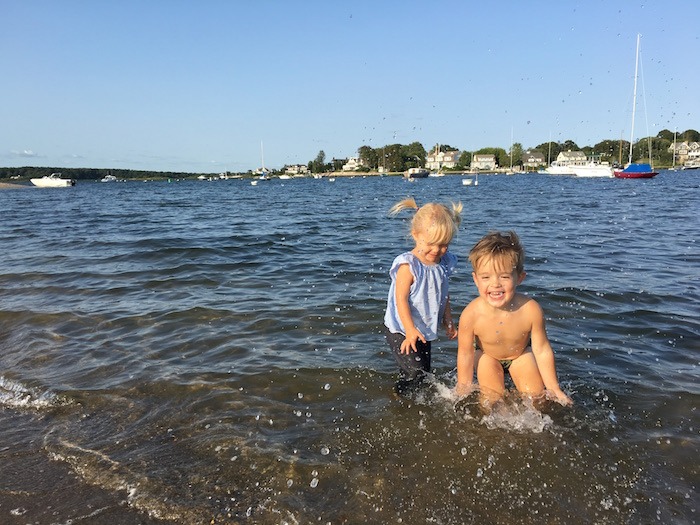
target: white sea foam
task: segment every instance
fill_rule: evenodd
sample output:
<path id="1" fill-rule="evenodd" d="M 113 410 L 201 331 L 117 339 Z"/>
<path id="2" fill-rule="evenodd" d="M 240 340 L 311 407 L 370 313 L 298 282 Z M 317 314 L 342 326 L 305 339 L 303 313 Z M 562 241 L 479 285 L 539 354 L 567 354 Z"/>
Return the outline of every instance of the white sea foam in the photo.
<path id="1" fill-rule="evenodd" d="M 529 433 L 541 433 L 553 424 L 551 417 L 538 411 L 532 404 L 526 401 L 520 401 L 515 403 L 499 403 L 495 405 L 490 413 L 482 418 L 482 423 L 490 429 L 498 429 Z"/>
<path id="2" fill-rule="evenodd" d="M 42 392 L 34 388 L 27 387 L 19 382 L 0 376 L 0 405 L 5 407 L 14 408 L 43 409 L 55 405 L 57 397 L 50 392 Z"/>

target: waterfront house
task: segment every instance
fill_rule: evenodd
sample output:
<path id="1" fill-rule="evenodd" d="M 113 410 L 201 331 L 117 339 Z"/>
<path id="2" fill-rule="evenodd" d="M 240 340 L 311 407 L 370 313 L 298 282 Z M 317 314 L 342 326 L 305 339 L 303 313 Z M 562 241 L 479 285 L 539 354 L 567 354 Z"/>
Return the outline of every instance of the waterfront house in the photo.
<path id="1" fill-rule="evenodd" d="M 545 160 L 544 155 L 540 152 L 536 150 L 529 150 L 523 153 L 522 158 L 523 165 L 526 169 L 529 168 L 537 168 L 545 164 Z"/>
<path id="2" fill-rule="evenodd" d="M 448 151 L 435 151 L 435 150 L 427 154 L 425 167 L 429 170 L 439 171 L 442 168 L 454 168 L 458 162 L 461 155 L 460 150 Z"/>
<path id="3" fill-rule="evenodd" d="M 349 157 L 342 167 L 342 171 L 358 171 L 363 164 L 359 157 Z"/>
<path id="4" fill-rule="evenodd" d="M 304 175 L 308 173 L 308 166 L 303 164 L 297 164 L 295 165 L 290 165 L 285 167 L 285 173 L 289 175 Z"/>
<path id="5" fill-rule="evenodd" d="M 679 164 L 697 163 L 700 159 L 700 142 L 692 142 L 684 141 L 675 144 L 675 155 L 676 163 Z M 674 150 L 674 144 L 671 144 L 667 150 L 672 154 Z"/>
<path id="6" fill-rule="evenodd" d="M 688 151 L 687 156 L 683 164 L 688 167 L 696 167 L 700 166 L 700 142 L 691 142 L 688 146 Z"/>
<path id="7" fill-rule="evenodd" d="M 476 154 L 472 156 L 472 161 L 470 167 L 474 170 L 495 170 L 497 166 L 496 161 L 495 155 L 491 154 Z"/>
<path id="8" fill-rule="evenodd" d="M 559 153 L 556 160 L 558 164 L 563 166 L 578 165 L 585 165 L 587 162 L 587 157 L 583 151 L 572 151 L 563 151 Z"/>

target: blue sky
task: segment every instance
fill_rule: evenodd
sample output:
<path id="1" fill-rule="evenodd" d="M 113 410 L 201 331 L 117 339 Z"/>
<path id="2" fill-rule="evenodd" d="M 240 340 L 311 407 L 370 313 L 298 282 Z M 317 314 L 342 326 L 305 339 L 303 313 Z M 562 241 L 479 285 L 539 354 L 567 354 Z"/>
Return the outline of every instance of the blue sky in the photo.
<path id="1" fill-rule="evenodd" d="M 635 137 L 657 134 L 661 129 L 700 129 L 698 102 L 700 71 L 698 66 L 700 3 L 669 1 L 506 1 L 494 2 L 438 1 L 177 1 L 1 0 L 0 13 L 4 22 L 0 38 L 0 167 L 31 166 L 115 168 L 194 172 L 246 171 L 260 166 L 262 141 L 266 168 L 309 162 L 323 149 L 327 159 L 354 156 L 358 147 L 419 141 L 428 149 L 438 142 L 471 151 L 484 147 L 509 147 L 512 138 L 527 148 L 552 140 L 574 140 L 580 146 L 630 136 L 636 33 L 642 34 L 642 71 Z"/>

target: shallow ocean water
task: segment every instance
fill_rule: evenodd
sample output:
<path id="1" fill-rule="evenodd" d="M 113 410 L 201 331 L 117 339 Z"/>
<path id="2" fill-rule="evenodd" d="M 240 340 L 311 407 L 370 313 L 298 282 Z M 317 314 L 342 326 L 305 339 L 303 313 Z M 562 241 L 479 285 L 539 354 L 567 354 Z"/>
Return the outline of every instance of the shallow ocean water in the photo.
<path id="1" fill-rule="evenodd" d="M 478 186 L 463 186 L 459 175 L 408 182 L 396 177 L 278 180 L 252 186 L 246 181 L 81 183 L 73 188 L 0 192 L 2 216 L 0 273 L 0 524 L 260 523 L 567 523 L 696 523 L 698 494 L 700 312 L 699 179 L 695 172 L 663 172 L 653 180 L 584 179 L 544 176 L 480 176 Z M 544 307 L 561 384 L 576 402 L 571 409 L 552 404 L 536 408 L 512 396 L 501 409 L 484 416 L 473 397 L 459 400 L 452 395 L 457 342 L 442 338 L 433 347 L 434 379 L 419 395 L 398 401 L 390 396 L 396 370 L 383 338 L 382 319 L 389 283 L 388 268 L 395 255 L 410 248 L 407 214 L 392 219 L 386 211 L 408 194 L 421 202 L 460 200 L 465 207 L 461 231 L 451 246 L 461 265 L 451 282 L 452 311 L 459 312 L 476 293 L 465 261 L 468 248 L 489 229 L 516 229 L 526 247 L 528 275 L 521 288 Z"/>

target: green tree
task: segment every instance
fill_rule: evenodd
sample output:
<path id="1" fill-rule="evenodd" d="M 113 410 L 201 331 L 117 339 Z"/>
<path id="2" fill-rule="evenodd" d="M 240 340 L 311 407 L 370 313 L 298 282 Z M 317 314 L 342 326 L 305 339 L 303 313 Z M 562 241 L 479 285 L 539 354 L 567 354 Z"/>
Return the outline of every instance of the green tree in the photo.
<path id="1" fill-rule="evenodd" d="M 545 158 L 545 162 L 548 164 L 556 160 L 557 157 L 562 150 L 561 144 L 554 142 L 549 142 L 541 144 L 533 148 L 542 152 Z"/>
<path id="2" fill-rule="evenodd" d="M 512 144 L 511 149 L 509 153 L 508 163 L 509 167 L 512 163 L 513 167 L 517 165 L 522 166 L 523 163 L 522 158 L 524 150 L 522 144 L 517 142 Z"/>
<path id="3" fill-rule="evenodd" d="M 563 151 L 580 151 L 581 149 L 574 141 L 570 140 L 566 140 L 562 145 Z"/>
<path id="4" fill-rule="evenodd" d="M 321 173 L 325 171 L 325 158 L 326 158 L 324 150 L 320 150 L 314 161 L 311 162 L 311 169 L 312 173 Z"/>
<path id="5" fill-rule="evenodd" d="M 411 167 L 424 167 L 426 160 L 426 150 L 420 142 L 414 142 L 406 146 L 402 146 L 401 150 L 403 162 L 402 172 Z"/>
<path id="6" fill-rule="evenodd" d="M 379 156 L 377 151 L 369 146 L 363 145 L 358 150 L 358 154 L 361 164 L 371 169 L 377 169 L 379 164 Z"/>
<path id="7" fill-rule="evenodd" d="M 460 156 L 458 161 L 455 167 L 459 170 L 469 169 L 471 164 L 472 156 L 471 152 L 463 151 Z"/>
<path id="8" fill-rule="evenodd" d="M 594 157 L 599 157 L 601 161 L 606 161 L 612 163 L 619 161 L 620 145 L 619 140 L 604 140 L 594 145 L 591 154 Z"/>
<path id="9" fill-rule="evenodd" d="M 671 131 L 667 129 L 663 129 L 665 130 L 661 130 L 657 135 L 657 138 L 665 139 L 671 141 L 671 143 L 674 139 L 674 132 Z"/>
<path id="10" fill-rule="evenodd" d="M 700 133 L 695 130 L 689 129 L 682 133 L 677 139 L 679 141 L 700 142 Z"/>
<path id="11" fill-rule="evenodd" d="M 386 161 L 386 167 L 387 171 L 391 172 L 395 172 L 404 171 L 403 163 L 402 146 L 399 144 L 395 144 L 391 145 L 388 145 L 383 148 Z"/>

